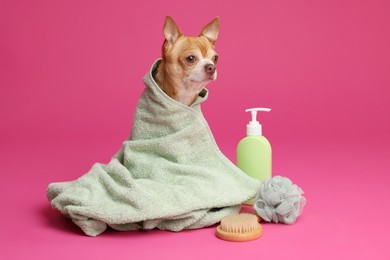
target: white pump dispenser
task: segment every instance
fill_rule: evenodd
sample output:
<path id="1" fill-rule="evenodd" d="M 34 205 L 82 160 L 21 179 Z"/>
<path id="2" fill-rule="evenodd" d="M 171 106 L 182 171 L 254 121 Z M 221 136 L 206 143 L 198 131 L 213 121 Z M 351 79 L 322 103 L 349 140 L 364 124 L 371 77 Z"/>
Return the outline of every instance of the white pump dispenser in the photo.
<path id="1" fill-rule="evenodd" d="M 272 110 L 269 108 L 253 108 L 249 109 L 246 109 L 245 112 L 251 112 L 252 120 L 247 125 L 246 132 L 247 136 L 255 136 L 262 135 L 262 126 L 257 119 L 257 112 L 260 111 L 265 112 L 269 112 Z"/>

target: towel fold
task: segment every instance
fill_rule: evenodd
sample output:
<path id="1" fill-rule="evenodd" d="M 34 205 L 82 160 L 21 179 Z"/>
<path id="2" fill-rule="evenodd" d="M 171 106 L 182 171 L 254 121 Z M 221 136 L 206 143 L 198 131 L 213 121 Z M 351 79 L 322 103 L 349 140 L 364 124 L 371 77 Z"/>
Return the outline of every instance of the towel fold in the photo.
<path id="1" fill-rule="evenodd" d="M 57 209 L 79 226 L 89 236 L 99 235 L 109 226 L 114 229 L 122 231 L 157 228 L 163 230 L 179 231 L 185 229 L 193 229 L 209 226 L 218 222 L 226 215 L 239 212 L 242 202 L 254 197 L 260 183 L 246 175 L 227 159 L 218 148 L 208 125 L 201 112 L 200 103 L 207 99 L 208 92 L 205 88 L 194 103 L 189 107 L 170 98 L 158 86 L 151 75 L 161 61 L 157 60 L 143 80 L 146 87 L 139 100 L 134 117 L 131 135 L 123 144 L 119 151 L 108 164 L 94 164 L 88 173 L 73 181 L 49 184 L 47 191 L 48 198 L 53 208 Z"/>

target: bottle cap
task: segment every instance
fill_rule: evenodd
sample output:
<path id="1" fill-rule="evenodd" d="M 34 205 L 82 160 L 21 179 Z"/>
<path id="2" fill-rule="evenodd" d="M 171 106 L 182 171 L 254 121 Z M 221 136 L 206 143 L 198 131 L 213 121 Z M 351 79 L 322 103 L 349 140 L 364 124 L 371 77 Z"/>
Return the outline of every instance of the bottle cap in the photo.
<path id="1" fill-rule="evenodd" d="M 245 112 L 251 112 L 252 120 L 247 125 L 246 132 L 247 136 L 255 136 L 262 135 L 262 126 L 257 119 L 257 112 L 260 111 L 265 112 L 269 112 L 272 110 L 269 108 L 249 108 L 251 109 L 246 109 Z"/>

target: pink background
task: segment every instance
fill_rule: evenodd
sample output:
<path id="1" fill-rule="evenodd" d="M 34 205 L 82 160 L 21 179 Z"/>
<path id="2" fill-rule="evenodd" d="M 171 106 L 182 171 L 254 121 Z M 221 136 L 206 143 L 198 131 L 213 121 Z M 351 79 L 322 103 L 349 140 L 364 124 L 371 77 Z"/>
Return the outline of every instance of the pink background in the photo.
<path id="1" fill-rule="evenodd" d="M 190 1 L 43 1 L 3 0 L 0 4 L 0 148 L 1 177 L 0 190 L 2 199 L 0 243 L 0 259 L 112 259 L 197 259 L 332 259 L 390 259 L 388 243 L 390 182 L 389 160 L 390 130 L 390 2 L 386 0 L 332 0 Z M 264 234 L 259 240 L 246 243 L 227 243 L 214 238 L 214 227 L 177 233 L 157 231 L 143 232 L 122 232 L 109 231 L 96 238 L 85 237 L 77 227 L 50 208 L 44 193 L 49 182 L 74 180 L 85 173 L 95 161 L 107 163 L 130 132 L 132 116 L 139 96 L 143 89 L 142 78 L 160 53 L 162 41 L 162 26 L 166 15 L 171 15 L 185 34 L 197 35 L 202 26 L 218 15 L 221 19 L 220 38 L 217 43 L 220 60 L 217 81 L 209 84 L 210 97 L 202 108 L 221 150 L 234 162 L 236 144 L 245 134 L 245 125 L 250 118 L 243 109 L 258 106 L 272 107 L 272 112 L 261 115 L 264 131 L 272 145 L 274 174 L 289 177 L 305 191 L 308 203 L 302 216 L 295 225 L 263 224 Z"/>

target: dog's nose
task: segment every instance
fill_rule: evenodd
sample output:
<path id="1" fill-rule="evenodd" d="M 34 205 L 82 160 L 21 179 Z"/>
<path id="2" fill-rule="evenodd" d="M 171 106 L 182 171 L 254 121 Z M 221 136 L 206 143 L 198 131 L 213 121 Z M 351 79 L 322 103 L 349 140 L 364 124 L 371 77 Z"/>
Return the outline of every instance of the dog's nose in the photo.
<path id="1" fill-rule="evenodd" d="M 209 75 L 213 75 L 215 73 L 216 67 L 214 64 L 209 64 L 205 65 L 205 70 Z"/>

